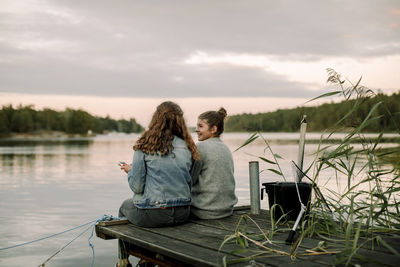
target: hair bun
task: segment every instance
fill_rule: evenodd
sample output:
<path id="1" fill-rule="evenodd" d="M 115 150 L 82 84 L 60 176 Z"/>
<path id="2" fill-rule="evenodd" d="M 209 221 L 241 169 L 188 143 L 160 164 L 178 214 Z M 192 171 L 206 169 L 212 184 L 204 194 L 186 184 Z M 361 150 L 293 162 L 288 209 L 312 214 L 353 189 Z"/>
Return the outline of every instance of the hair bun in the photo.
<path id="1" fill-rule="evenodd" d="M 222 106 L 218 111 L 218 112 L 224 119 L 227 115 L 227 112 Z"/>

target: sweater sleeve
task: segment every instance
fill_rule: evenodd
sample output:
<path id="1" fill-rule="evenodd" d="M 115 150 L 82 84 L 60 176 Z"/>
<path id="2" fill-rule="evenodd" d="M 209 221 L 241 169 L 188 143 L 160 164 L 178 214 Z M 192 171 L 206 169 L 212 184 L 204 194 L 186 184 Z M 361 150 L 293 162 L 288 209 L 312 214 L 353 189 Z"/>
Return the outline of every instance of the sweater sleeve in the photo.
<path id="1" fill-rule="evenodd" d="M 193 162 L 190 173 L 191 173 L 192 183 L 192 185 L 194 185 L 198 183 L 199 176 L 203 165 L 203 161 L 201 159 Z"/>

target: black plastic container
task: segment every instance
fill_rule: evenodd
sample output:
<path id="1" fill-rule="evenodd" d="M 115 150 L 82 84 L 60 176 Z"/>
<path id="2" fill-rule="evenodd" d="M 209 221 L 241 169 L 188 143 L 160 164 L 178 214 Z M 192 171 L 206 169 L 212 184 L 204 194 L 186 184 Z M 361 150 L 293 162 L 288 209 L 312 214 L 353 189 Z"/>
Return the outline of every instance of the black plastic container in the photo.
<path id="1" fill-rule="evenodd" d="M 263 194 L 264 188 L 268 196 L 270 210 L 273 205 L 277 204 L 281 206 L 284 212 L 283 214 L 281 210 L 278 206 L 274 210 L 274 219 L 277 220 L 284 214 L 286 214 L 288 220 L 296 220 L 297 217 L 301 209 L 301 206 L 299 201 L 295 183 L 293 182 L 271 182 L 267 183 L 262 183 L 263 188 L 261 190 L 261 199 L 263 199 Z M 311 197 L 311 193 L 312 185 L 308 183 L 301 182 L 297 183 L 299 190 L 300 196 L 303 204 L 307 206 Z M 308 212 L 308 208 L 306 212 Z"/>

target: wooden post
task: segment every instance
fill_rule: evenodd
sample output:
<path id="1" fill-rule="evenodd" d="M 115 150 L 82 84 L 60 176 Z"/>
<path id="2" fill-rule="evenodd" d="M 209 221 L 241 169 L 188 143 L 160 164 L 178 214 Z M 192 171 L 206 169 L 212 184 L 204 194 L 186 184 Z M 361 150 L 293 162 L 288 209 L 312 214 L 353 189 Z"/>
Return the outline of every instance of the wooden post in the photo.
<path id="1" fill-rule="evenodd" d="M 257 161 L 252 161 L 250 162 L 249 163 L 249 174 L 250 192 L 251 214 L 259 214 L 260 212 L 260 195 L 259 174 L 259 162 Z"/>
<path id="2" fill-rule="evenodd" d="M 306 115 L 303 115 L 303 116 L 300 127 L 300 135 L 299 146 L 298 159 L 297 164 L 300 170 L 303 170 L 304 151 L 305 147 L 305 138 L 306 130 L 307 126 Z M 301 182 L 303 176 L 302 172 L 301 172 L 297 170 L 297 182 Z"/>

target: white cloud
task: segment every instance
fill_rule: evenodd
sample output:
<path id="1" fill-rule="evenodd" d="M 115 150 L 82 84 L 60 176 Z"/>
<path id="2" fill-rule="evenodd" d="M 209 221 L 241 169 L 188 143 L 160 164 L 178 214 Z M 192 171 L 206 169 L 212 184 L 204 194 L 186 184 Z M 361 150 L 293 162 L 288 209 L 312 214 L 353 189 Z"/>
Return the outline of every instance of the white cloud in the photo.
<path id="1" fill-rule="evenodd" d="M 400 76 L 398 72 L 400 65 L 400 55 L 390 57 L 384 56 L 368 58 L 354 57 L 356 58 L 346 57 L 327 57 L 321 56 L 308 60 L 292 60 L 300 57 L 297 55 L 279 56 L 273 55 L 222 53 L 211 54 L 203 51 L 196 51 L 188 56 L 184 61 L 187 65 L 202 65 L 225 64 L 236 66 L 254 68 L 258 68 L 268 72 L 287 77 L 288 81 L 295 82 L 306 83 L 310 85 L 309 89 L 319 90 L 325 86 L 326 74 L 326 68 L 333 68 L 347 77 L 352 81 L 357 80 L 362 76 L 364 85 L 373 88 L 386 88 L 389 93 L 400 89 Z"/>
<path id="2" fill-rule="evenodd" d="M 178 83 L 180 83 L 184 81 L 184 78 L 181 76 L 175 76 L 173 77 L 173 81 L 174 81 Z"/>
<path id="3" fill-rule="evenodd" d="M 76 49 L 77 47 L 76 43 L 60 40 L 46 40 L 36 39 L 38 40 L 34 40 L 20 41 L 20 42 L 16 44 L 16 48 L 23 50 L 28 50 L 33 51 L 62 52 L 66 50 L 70 51 Z"/>
<path id="4" fill-rule="evenodd" d="M 82 18 L 78 15 L 71 9 L 57 5 L 57 1 L 39 0 L 2 0 L 0 3 L 0 9 L 2 13 L 11 14 L 16 15 L 16 18 L 24 16 L 24 19 L 37 18 L 42 15 L 48 15 L 54 19 L 56 19 L 51 22 L 67 23 L 78 24 L 82 22 Z"/>

